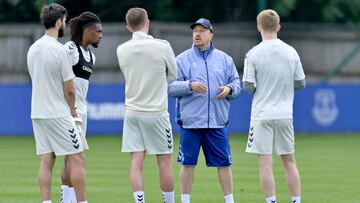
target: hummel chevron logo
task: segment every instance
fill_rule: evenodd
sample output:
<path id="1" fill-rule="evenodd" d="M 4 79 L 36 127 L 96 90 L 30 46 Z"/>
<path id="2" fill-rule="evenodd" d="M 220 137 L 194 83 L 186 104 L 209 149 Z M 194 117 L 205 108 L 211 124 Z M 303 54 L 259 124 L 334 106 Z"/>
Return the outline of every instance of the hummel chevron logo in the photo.
<path id="1" fill-rule="evenodd" d="M 73 144 L 74 148 L 78 149 L 79 148 L 79 144 L 75 145 L 74 146 Z"/>
<path id="2" fill-rule="evenodd" d="M 172 147 L 171 143 L 170 145 L 169 143 L 168 148 L 171 149 Z"/>
<path id="3" fill-rule="evenodd" d="M 271 200 L 271 203 L 276 203 L 276 200 Z"/>
<path id="4" fill-rule="evenodd" d="M 253 132 L 252 131 L 249 135 L 252 137 L 253 136 Z"/>
<path id="5" fill-rule="evenodd" d="M 144 198 L 143 200 L 143 195 L 138 195 L 137 200 L 137 201 L 142 202 L 143 202 Z"/>
<path id="6" fill-rule="evenodd" d="M 75 144 L 78 142 L 78 139 L 76 139 L 71 141 Z"/>
<path id="7" fill-rule="evenodd" d="M 170 128 L 166 129 L 165 128 L 166 133 L 170 133 Z"/>
<path id="8" fill-rule="evenodd" d="M 170 140 L 168 140 L 168 143 L 171 144 L 173 142 Z"/>
<path id="9" fill-rule="evenodd" d="M 249 138 L 249 142 L 251 142 L 252 143 L 254 139 L 255 138 Z"/>
<path id="10" fill-rule="evenodd" d="M 293 199 L 292 203 L 296 203 L 298 201 L 294 200 Z"/>
<path id="11" fill-rule="evenodd" d="M 249 142 L 248 144 L 248 148 L 251 148 L 252 146 Z"/>
<path id="12" fill-rule="evenodd" d="M 71 133 L 74 133 L 74 127 L 72 130 L 67 130 Z"/>
<path id="13" fill-rule="evenodd" d="M 254 127 L 252 126 L 250 129 L 250 131 L 253 131 Z"/>

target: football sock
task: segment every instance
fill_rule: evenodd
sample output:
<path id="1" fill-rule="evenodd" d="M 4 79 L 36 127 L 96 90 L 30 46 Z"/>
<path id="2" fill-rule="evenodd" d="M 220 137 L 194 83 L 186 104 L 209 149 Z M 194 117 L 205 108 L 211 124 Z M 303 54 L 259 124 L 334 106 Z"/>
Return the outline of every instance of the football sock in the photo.
<path id="1" fill-rule="evenodd" d="M 134 196 L 135 203 L 145 203 L 145 200 L 144 191 L 137 191 L 133 193 L 133 198 Z"/>
<path id="2" fill-rule="evenodd" d="M 301 200 L 300 196 L 298 196 L 290 198 L 292 199 L 292 203 L 300 203 L 301 201 L 299 200 Z"/>
<path id="3" fill-rule="evenodd" d="M 272 197 L 268 197 L 264 200 L 266 200 L 266 203 L 276 203 L 276 196 L 270 196 Z"/>
<path id="4" fill-rule="evenodd" d="M 42 203 L 52 203 L 51 200 L 44 200 L 46 201 L 42 201 Z"/>
<path id="5" fill-rule="evenodd" d="M 77 200 L 75 191 L 74 187 L 69 187 L 69 191 L 70 201 L 72 203 L 77 203 Z"/>
<path id="6" fill-rule="evenodd" d="M 190 194 L 181 194 L 181 203 L 190 203 Z"/>
<path id="7" fill-rule="evenodd" d="M 69 186 L 65 185 L 61 185 L 61 203 L 70 203 L 70 197 L 69 190 Z"/>
<path id="8" fill-rule="evenodd" d="M 229 194 L 225 196 L 224 197 L 224 202 L 227 203 L 234 203 L 233 194 Z"/>
<path id="9" fill-rule="evenodd" d="M 174 191 L 170 192 L 163 192 L 162 190 L 162 192 L 164 203 L 174 203 Z"/>

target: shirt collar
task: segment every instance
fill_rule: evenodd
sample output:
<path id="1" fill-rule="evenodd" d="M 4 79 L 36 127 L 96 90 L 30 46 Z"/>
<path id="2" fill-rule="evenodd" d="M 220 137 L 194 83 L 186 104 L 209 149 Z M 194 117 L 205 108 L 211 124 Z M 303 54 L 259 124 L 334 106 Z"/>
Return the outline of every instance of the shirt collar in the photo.
<path id="1" fill-rule="evenodd" d="M 214 44 L 211 42 L 210 45 L 207 50 L 203 51 L 198 48 L 193 44 L 192 46 L 196 51 L 197 52 L 204 56 L 206 59 L 207 57 L 215 48 Z"/>
<path id="2" fill-rule="evenodd" d="M 133 39 L 137 39 L 146 38 L 152 39 L 154 38 L 150 35 L 149 35 L 144 32 L 140 31 L 137 31 L 132 33 L 132 37 Z"/>

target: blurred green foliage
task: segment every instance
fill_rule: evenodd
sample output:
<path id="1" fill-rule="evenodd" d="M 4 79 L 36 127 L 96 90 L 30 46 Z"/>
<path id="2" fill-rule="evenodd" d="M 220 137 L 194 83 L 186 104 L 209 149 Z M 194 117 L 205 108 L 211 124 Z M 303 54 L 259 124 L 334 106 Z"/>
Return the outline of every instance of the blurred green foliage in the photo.
<path id="1" fill-rule="evenodd" d="M 118 1 L 110 0 L 0 0 L 0 22 L 37 22 L 39 19 L 39 11 L 44 4 L 55 2 L 63 5 L 69 10 L 69 18 L 73 17 L 87 10 L 97 13 L 102 20 L 108 22 L 115 22 L 124 21 L 125 14 L 128 9 L 132 7 L 142 7 L 147 9 L 151 20 L 174 22 L 186 22 L 193 21 L 201 17 L 205 17 L 210 19 L 214 22 L 227 22 L 254 21 L 256 17 L 260 0 L 209 0 L 205 1 L 201 0 L 122 0 Z M 262 0 L 267 2 L 268 8 L 276 9 L 279 13 L 283 22 L 315 22 L 358 23 L 360 20 L 360 0 Z"/>

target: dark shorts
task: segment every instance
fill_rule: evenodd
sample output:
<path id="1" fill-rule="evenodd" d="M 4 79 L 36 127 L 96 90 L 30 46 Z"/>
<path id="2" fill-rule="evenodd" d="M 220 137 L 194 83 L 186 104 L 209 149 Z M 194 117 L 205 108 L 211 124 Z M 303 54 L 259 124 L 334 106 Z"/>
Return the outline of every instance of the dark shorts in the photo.
<path id="1" fill-rule="evenodd" d="M 177 161 L 183 165 L 188 166 L 193 166 L 197 165 L 198 157 L 201 146 L 205 157 L 206 165 L 209 167 L 226 167 L 232 165 L 229 140 L 229 136 L 225 128 L 213 129 L 188 129 L 180 128 L 180 147 Z"/>

